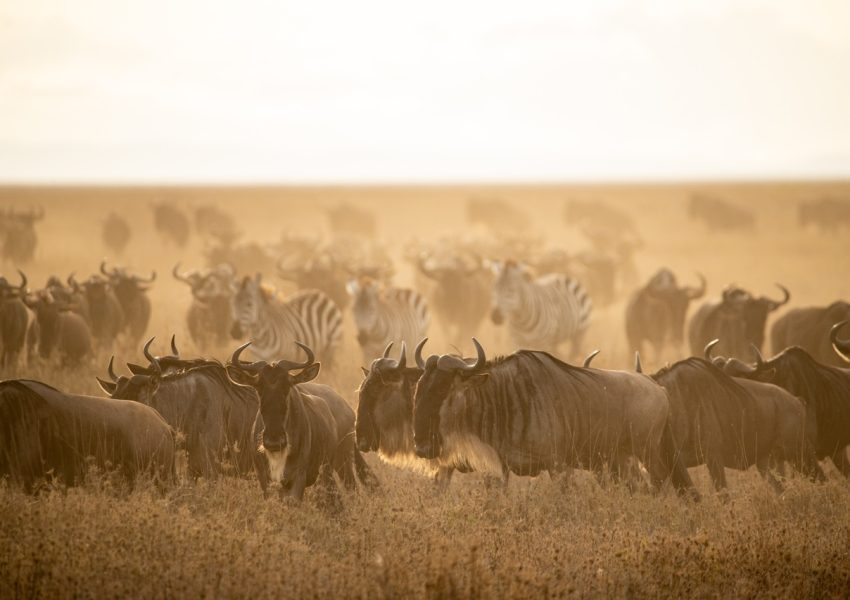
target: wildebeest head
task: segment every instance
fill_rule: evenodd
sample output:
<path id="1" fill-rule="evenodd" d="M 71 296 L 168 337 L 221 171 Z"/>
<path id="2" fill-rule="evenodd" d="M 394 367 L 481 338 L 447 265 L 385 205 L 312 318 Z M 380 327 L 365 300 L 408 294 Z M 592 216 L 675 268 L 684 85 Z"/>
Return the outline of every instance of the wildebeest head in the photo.
<path id="1" fill-rule="evenodd" d="M 520 288 L 524 284 L 533 280 L 533 276 L 527 266 L 512 260 L 508 260 L 503 263 L 495 260 L 490 266 L 494 275 L 491 318 L 494 324 L 499 325 L 504 321 L 505 314 L 519 308 L 521 300 Z"/>
<path id="2" fill-rule="evenodd" d="M 179 271 L 180 263 L 176 263 L 172 271 L 173 277 L 189 286 L 194 300 L 202 304 L 207 304 L 218 299 L 229 298 L 231 294 L 230 285 L 234 274 L 231 266 L 225 263 L 220 264 L 214 268 L 202 271 L 194 270 L 183 273 Z"/>
<path id="3" fill-rule="evenodd" d="M 683 338 L 683 333 L 685 318 L 689 304 L 693 300 L 701 298 L 706 293 L 706 280 L 702 274 L 697 273 L 700 283 L 700 287 L 679 286 L 676 277 L 670 269 L 662 268 L 652 277 L 645 287 L 645 292 L 651 299 L 664 304 L 669 312 L 671 332 L 671 337 L 674 342 L 681 342 Z"/>
<path id="4" fill-rule="evenodd" d="M 372 363 L 369 370 L 363 369 L 365 377 L 360 386 L 355 430 L 358 449 L 365 452 L 378 450 L 381 444 L 381 431 L 390 430 L 402 431 L 412 426 L 413 398 L 413 389 L 423 370 L 417 367 L 408 367 L 406 361 L 406 344 L 402 342 L 400 355 L 398 359 L 389 358 L 389 353 L 394 343 L 390 342 L 387 346 L 382 357 L 375 359 Z M 417 352 L 423 346 L 427 338 L 420 342 Z"/>
<path id="5" fill-rule="evenodd" d="M 416 358 L 417 364 L 423 371 L 416 388 L 414 400 L 414 442 L 416 454 L 422 458 L 432 459 L 439 456 L 442 444 L 442 440 L 439 432 L 440 412 L 445 401 L 451 396 L 482 384 L 486 381 L 489 375 L 484 369 L 486 362 L 485 352 L 477 339 L 472 338 L 477 354 L 477 359 L 465 359 L 453 355 L 431 356 L 425 361 L 421 357 L 422 343 L 417 347 Z"/>
<path id="6" fill-rule="evenodd" d="M 228 372 L 235 371 L 239 374 L 239 379 L 243 380 L 256 389 L 260 400 L 260 411 L 264 422 L 263 446 L 270 451 L 281 451 L 286 445 L 287 441 L 285 429 L 289 399 L 295 385 L 312 381 L 320 372 L 320 364 L 314 361 L 315 357 L 313 352 L 308 346 L 296 341 L 297 345 L 307 353 L 307 361 L 300 363 L 284 360 L 270 363 L 266 361 L 245 362 L 240 359 L 241 354 L 251 343 L 244 344 L 235 350 L 227 366 Z"/>
<path id="7" fill-rule="evenodd" d="M 28 281 L 26 275 L 21 270 L 17 270 L 21 278 L 21 284 L 18 286 L 12 286 L 5 277 L 0 276 L 0 298 L 4 299 L 21 298 L 25 298 L 27 293 L 27 287 Z"/>
<path id="8" fill-rule="evenodd" d="M 150 404 L 150 400 L 158 389 L 163 373 L 159 360 L 150 353 L 150 347 L 155 338 L 151 337 L 146 343 L 143 350 L 145 357 L 150 361 L 150 367 L 146 368 L 133 365 L 131 369 L 133 373 L 130 377 L 117 375 L 114 370 L 114 355 L 110 359 L 107 370 L 111 382 L 95 377 L 101 389 L 114 399 L 132 400 Z"/>

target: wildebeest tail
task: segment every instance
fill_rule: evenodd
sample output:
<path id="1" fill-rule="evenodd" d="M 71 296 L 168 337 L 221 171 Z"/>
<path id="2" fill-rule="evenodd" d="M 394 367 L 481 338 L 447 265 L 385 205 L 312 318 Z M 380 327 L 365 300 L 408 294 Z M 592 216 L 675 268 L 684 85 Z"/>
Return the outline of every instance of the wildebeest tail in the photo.
<path id="1" fill-rule="evenodd" d="M 378 490 L 380 487 L 380 482 L 365 460 L 360 452 L 355 447 L 354 452 L 355 469 L 357 477 L 367 490 L 371 492 Z"/>
<path id="2" fill-rule="evenodd" d="M 570 292 L 574 297 L 576 301 L 578 309 L 576 319 L 577 326 L 576 331 L 582 331 L 586 330 L 590 323 L 593 307 L 592 300 L 587 291 L 582 284 L 574 279 L 571 278 L 567 280 L 567 286 Z"/>
<path id="3" fill-rule="evenodd" d="M 681 457 L 681 452 L 673 434 L 669 418 L 664 427 L 661 440 L 661 449 L 662 457 L 669 469 L 669 478 L 672 484 L 680 495 L 689 494 L 695 501 L 699 501 L 699 495 L 693 483 Z"/>

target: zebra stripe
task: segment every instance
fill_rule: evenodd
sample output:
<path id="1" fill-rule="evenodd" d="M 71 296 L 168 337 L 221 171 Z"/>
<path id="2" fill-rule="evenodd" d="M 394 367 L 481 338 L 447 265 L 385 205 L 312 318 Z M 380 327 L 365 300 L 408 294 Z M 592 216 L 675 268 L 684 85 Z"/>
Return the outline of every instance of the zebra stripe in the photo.
<path id="1" fill-rule="evenodd" d="M 332 363 L 333 353 L 342 338 L 342 313 L 324 292 L 316 290 L 303 290 L 285 299 L 278 296 L 272 291 L 261 287 L 257 280 L 246 278 L 232 300 L 233 319 L 239 326 L 243 337 L 249 338 L 252 342 L 251 350 L 260 360 L 299 359 L 294 342 L 299 341 L 309 346 L 320 360 L 327 364 Z"/>
<path id="2" fill-rule="evenodd" d="M 350 282 L 349 291 L 354 297 L 352 308 L 358 331 L 358 338 L 366 360 L 369 361 L 381 355 L 388 342 L 399 344 L 403 341 L 410 347 L 415 346 L 427 333 L 430 322 L 430 314 L 426 299 L 419 293 L 411 289 L 388 287 L 382 289 L 380 284 L 372 280 L 362 280 L 358 282 Z"/>
<path id="3" fill-rule="evenodd" d="M 509 261 L 502 267 L 497 267 L 497 276 L 493 288 L 493 302 L 494 316 L 500 314 L 507 318 L 509 331 L 513 342 L 520 348 L 555 350 L 558 345 L 568 340 L 578 341 L 589 325 L 592 312 L 592 301 L 584 287 L 576 280 L 561 274 L 550 274 L 534 280 L 518 265 Z"/>

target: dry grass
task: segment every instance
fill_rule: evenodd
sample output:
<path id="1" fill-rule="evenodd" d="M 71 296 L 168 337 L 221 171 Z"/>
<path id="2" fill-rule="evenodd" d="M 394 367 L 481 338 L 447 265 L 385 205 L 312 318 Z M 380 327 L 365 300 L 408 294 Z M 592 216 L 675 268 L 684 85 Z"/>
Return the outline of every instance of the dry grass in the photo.
<path id="1" fill-rule="evenodd" d="M 599 487 L 593 479 L 580 473 L 567 489 L 547 478 L 516 478 L 505 492 L 489 488 L 481 476 L 456 476 L 447 495 L 437 496 L 429 480 L 379 464 L 369 457 L 384 485 L 381 495 L 346 495 L 342 513 L 330 514 L 319 509 L 310 490 L 301 506 L 263 499 L 256 481 L 227 479 L 177 488 L 162 496 L 144 485 L 129 493 L 109 477 L 95 474 L 83 488 L 47 491 L 33 498 L 0 485 L 0 597 L 311 597 L 700 596 L 848 597 L 850 587 L 850 489 L 833 471 L 829 484 L 817 485 L 793 478 L 779 497 L 753 473 L 730 473 L 731 501 L 725 505 L 712 495 L 704 470 L 693 471 L 705 501 L 693 505 L 670 494 L 632 496 L 620 486 Z M 169 196 L 189 201 L 206 196 L 242 201 L 225 205 L 253 240 L 273 241 L 282 229 L 325 229 L 321 207 L 351 200 L 376 210 L 383 239 L 401 255 L 401 245 L 408 236 L 430 237 L 464 229 L 462 200 L 472 193 L 469 189 L 288 189 L 284 190 L 0 190 L 0 204 L 40 201 L 47 209 L 37 261 L 26 269 L 36 287 L 51 273 L 77 272 L 79 278 L 95 271 L 102 255 L 100 224 L 110 208 L 123 212 L 135 222 L 134 238 L 121 261 L 143 271 L 155 266 L 161 275 L 153 290 L 154 313 L 149 333 L 158 335 L 157 352 L 175 330 L 186 353 L 192 353 L 182 320 L 189 300 L 186 289 L 167 275 L 175 261 L 198 266 L 202 245 L 196 240 L 183 252 L 161 243 L 151 229 L 150 211 L 142 200 Z M 710 235 L 686 221 L 684 200 L 693 187 L 481 189 L 477 193 L 521 201 L 550 242 L 571 247 L 577 240 L 561 218 L 561 204 L 568 197 L 601 197 L 634 213 L 647 243 L 638 260 L 642 278 L 666 264 L 687 280 L 695 269 L 706 273 L 713 294 L 733 279 L 759 293 L 773 293 L 772 282 L 780 280 L 792 290 L 794 307 L 850 297 L 846 236 L 827 237 L 796 229 L 794 205 L 827 190 L 848 193 L 849 185 L 721 186 L 713 190 L 754 208 L 760 221 L 754 236 Z M 604 350 L 595 364 L 615 369 L 632 364 L 622 331 L 623 300 L 597 316 L 587 344 Z M 100 394 L 92 375 L 104 373 L 108 352 L 72 371 L 41 363 L 2 374 L 41 379 L 70 391 Z M 352 403 L 359 380 L 359 353 L 350 338 L 334 383 Z M 508 351 L 504 334 L 488 325 L 480 335 L 489 353 Z M 139 359 L 140 349 L 121 349 L 118 362 Z M 430 344 L 433 351 L 444 350 L 438 331 Z M 400 282 L 411 282 L 410 272 L 400 265 Z"/>

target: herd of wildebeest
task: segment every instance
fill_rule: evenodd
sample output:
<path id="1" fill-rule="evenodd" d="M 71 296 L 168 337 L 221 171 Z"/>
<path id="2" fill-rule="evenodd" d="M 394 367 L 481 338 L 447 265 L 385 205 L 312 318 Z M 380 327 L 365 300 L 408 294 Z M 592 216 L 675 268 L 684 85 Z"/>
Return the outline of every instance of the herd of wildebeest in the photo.
<path id="1" fill-rule="evenodd" d="M 792 292 L 780 284 L 774 294 L 760 295 L 730 284 L 718 298 L 706 299 L 706 279 L 695 272 L 692 285 L 681 285 L 671 269 L 661 268 L 640 286 L 631 256 L 643 244 L 630 215 L 601 202 L 568 202 L 564 218 L 581 226 L 591 248 L 576 254 L 544 247 L 530 235 L 524 213 L 494 198 L 472 198 L 467 204 L 467 220 L 487 225 L 495 234 L 487 240 L 458 238 L 406 245 L 403 258 L 415 273 L 413 287 L 393 286 L 394 260 L 378 243 L 374 218 L 366 211 L 344 204 L 330 211 L 331 242 L 286 233 L 274 250 L 240 241 L 231 219 L 213 205 L 195 210 L 194 229 L 212 239 L 202 269 L 175 264 L 171 274 L 191 295 L 185 328 L 198 351 L 230 348 L 228 361 L 181 354 L 172 335 L 169 355 L 152 354 L 153 337 L 142 345 L 146 364 L 127 363 L 125 372 L 111 357 L 97 381 L 107 396 L 80 395 L 29 378 L 0 381 L 0 476 L 32 493 L 49 481 L 71 486 L 81 481 L 93 464 L 122 474 L 131 485 L 144 472 L 165 488 L 181 480 L 255 474 L 263 491 L 298 498 L 313 484 L 336 497 L 337 479 L 347 488 L 373 490 L 381 485 L 362 453 L 375 452 L 386 462 L 433 477 L 442 489 L 455 471 L 536 477 L 544 471 L 567 482 L 573 469 L 656 490 L 670 484 L 684 496 L 699 498 L 687 468 L 705 465 L 718 492 L 726 489 L 725 469 L 755 468 L 778 492 L 789 467 L 816 482 L 826 479 L 821 462 L 829 458 L 843 475 L 850 477 L 850 368 L 850 304 L 839 299 L 827 306 L 791 308 L 772 323 L 769 339 L 772 358 L 764 358 L 768 316 L 791 302 Z M 137 273 L 103 260 L 92 275 L 57 274 L 33 290 L 24 270 L 38 247 L 35 226 L 45 211 L 5 211 L 0 219 L 4 264 L 20 268 L 0 278 L 0 361 L 6 370 L 46 363 L 69 369 L 96 357 L 140 347 L 147 336 L 152 307 L 148 292 L 157 282 L 157 272 Z M 626 296 L 625 336 L 635 355 L 634 369 L 608 370 L 592 367 L 595 351 L 582 360 L 584 333 L 594 326 L 594 309 Z M 754 215 L 717 197 L 694 195 L 687 212 L 713 232 L 757 227 Z M 314 381 L 321 371 L 329 383 L 340 368 L 346 319 L 351 319 L 364 365 L 355 411 L 334 386 Z M 831 232 L 850 226 L 850 202 L 828 198 L 799 205 L 800 224 Z M 178 206 L 162 202 L 153 206 L 155 228 L 178 247 L 185 245 L 194 225 Z M 515 353 L 491 358 L 474 335 L 488 318 L 503 329 Z M 114 212 L 104 220 L 103 243 L 116 254 L 123 252 L 132 228 Z M 476 356 L 463 357 L 451 346 L 431 355 L 426 340 L 433 325 L 454 345 L 472 339 Z M 688 356 L 653 373 L 643 373 L 639 353 L 656 357 L 672 347 Z M 268 284 L 260 273 L 274 272 L 294 289 L 286 294 Z M 688 320 L 689 305 L 700 303 Z"/>

